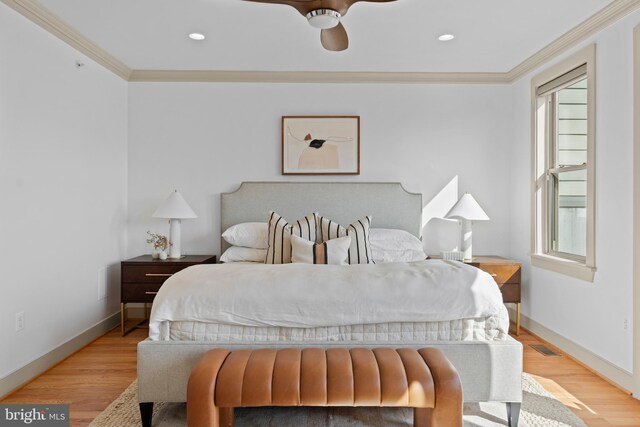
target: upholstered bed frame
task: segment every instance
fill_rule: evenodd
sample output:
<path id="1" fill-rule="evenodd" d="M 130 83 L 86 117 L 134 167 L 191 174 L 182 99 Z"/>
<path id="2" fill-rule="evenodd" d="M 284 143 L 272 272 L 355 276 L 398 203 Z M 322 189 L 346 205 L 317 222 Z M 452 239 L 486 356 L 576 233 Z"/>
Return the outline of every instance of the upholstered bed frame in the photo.
<path id="1" fill-rule="evenodd" d="M 221 195 L 221 232 L 232 225 L 244 222 L 265 222 L 269 210 L 275 210 L 286 218 L 299 218 L 315 210 L 342 223 L 347 224 L 366 215 L 372 215 L 374 228 L 401 228 L 421 238 L 422 222 L 422 195 L 409 193 L 398 183 L 324 183 L 271 182 L 245 182 L 235 192 Z M 456 342 L 442 341 L 426 342 L 411 346 L 399 342 L 386 345 L 392 347 L 437 347 L 443 351 L 458 370 L 461 377 L 465 402 L 480 402 L 495 401 L 507 403 L 507 410 L 511 415 L 510 424 L 516 426 L 522 396 L 521 380 L 522 366 L 522 344 L 509 337 L 504 341 L 474 341 Z M 205 352 L 221 345 L 208 342 L 184 341 L 152 341 L 147 339 L 138 344 L 138 397 L 143 414 L 149 414 L 153 402 L 186 402 L 187 381 L 191 370 Z M 229 350 L 252 347 L 299 347 L 299 345 L 240 343 L 236 345 L 222 345 Z M 344 347 L 346 343 L 327 344 L 322 342 L 318 347 Z M 365 342 L 357 342 L 358 347 L 374 347 Z M 229 246 L 222 242 L 222 251 Z"/>

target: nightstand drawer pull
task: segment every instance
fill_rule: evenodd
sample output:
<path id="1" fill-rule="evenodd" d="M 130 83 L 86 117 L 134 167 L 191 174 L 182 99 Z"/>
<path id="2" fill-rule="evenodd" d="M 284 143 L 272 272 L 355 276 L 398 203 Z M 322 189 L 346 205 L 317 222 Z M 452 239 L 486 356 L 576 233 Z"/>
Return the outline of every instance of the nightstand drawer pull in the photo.
<path id="1" fill-rule="evenodd" d="M 173 275 L 173 273 L 146 273 L 145 276 L 150 277 L 169 277 Z"/>
<path id="2" fill-rule="evenodd" d="M 495 277 L 499 276 L 495 273 L 491 273 L 490 275 L 495 278 Z"/>
<path id="3" fill-rule="evenodd" d="M 148 295 L 156 295 L 159 293 L 156 291 L 146 291 L 145 294 Z"/>

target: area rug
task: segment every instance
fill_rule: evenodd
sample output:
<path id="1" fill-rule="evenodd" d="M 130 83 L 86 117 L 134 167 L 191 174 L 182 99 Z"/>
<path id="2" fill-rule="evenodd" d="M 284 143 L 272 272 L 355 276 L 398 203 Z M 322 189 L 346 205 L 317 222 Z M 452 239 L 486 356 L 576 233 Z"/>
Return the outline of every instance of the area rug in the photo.
<path id="1" fill-rule="evenodd" d="M 323 427 L 396 427 L 412 425 L 412 409 L 396 408 L 237 408 L 236 413 L 236 427 L 278 426 Z M 523 388 L 524 396 L 519 426 L 524 427 L 586 427 L 585 423 L 546 390 L 529 375 L 523 373 Z M 91 423 L 89 427 L 140 427 L 140 422 L 137 396 L 137 382 L 134 381 L 116 400 Z M 497 403 L 464 404 L 464 427 L 491 427 L 507 425 L 505 404 Z M 186 427 L 186 404 L 166 403 L 154 405 L 153 427 Z"/>

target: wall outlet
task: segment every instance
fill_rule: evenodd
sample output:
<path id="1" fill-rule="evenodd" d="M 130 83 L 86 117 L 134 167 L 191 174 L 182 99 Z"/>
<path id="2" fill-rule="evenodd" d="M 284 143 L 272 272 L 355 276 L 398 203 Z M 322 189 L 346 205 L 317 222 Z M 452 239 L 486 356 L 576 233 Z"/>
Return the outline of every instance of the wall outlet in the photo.
<path id="1" fill-rule="evenodd" d="M 19 332 L 23 330 L 25 325 L 25 316 L 24 311 L 21 311 L 16 313 L 15 318 L 15 322 L 16 320 L 15 326 L 16 332 Z"/>
<path id="2" fill-rule="evenodd" d="M 103 267 L 98 270 L 98 300 L 102 300 L 108 297 L 108 287 L 107 285 L 108 281 L 107 275 L 107 271 L 106 267 Z"/>
<path id="3" fill-rule="evenodd" d="M 629 330 L 629 320 L 628 318 L 624 318 L 623 321 L 623 329 L 625 330 Z"/>

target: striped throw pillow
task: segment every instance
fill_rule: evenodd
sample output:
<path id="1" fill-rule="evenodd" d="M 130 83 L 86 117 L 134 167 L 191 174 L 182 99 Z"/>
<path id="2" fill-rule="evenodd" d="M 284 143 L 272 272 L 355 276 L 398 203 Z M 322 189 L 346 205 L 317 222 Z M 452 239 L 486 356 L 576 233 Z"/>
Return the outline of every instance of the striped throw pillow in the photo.
<path id="1" fill-rule="evenodd" d="M 321 242 L 341 237 L 348 236 L 352 237 L 348 258 L 348 264 L 374 264 L 371 252 L 371 245 L 369 241 L 369 231 L 371 227 L 371 216 L 367 216 L 353 223 L 347 227 L 345 227 L 329 219 L 316 214 L 316 221 L 319 227 L 318 232 L 318 241 Z"/>
<path id="2" fill-rule="evenodd" d="M 291 259 L 292 263 L 320 264 L 339 265 L 346 265 L 351 241 L 351 237 L 347 236 L 340 238 L 329 240 L 322 243 L 315 243 L 299 237 L 293 234 L 291 237 L 292 252 Z"/>
<path id="3" fill-rule="evenodd" d="M 308 215 L 305 217 L 290 224 L 282 217 L 278 214 L 270 211 L 267 222 L 268 234 L 268 243 L 267 254 L 265 260 L 265 264 L 282 264 L 291 262 L 291 235 L 293 234 L 301 238 L 314 242 L 317 240 L 317 227 L 315 214 Z"/>

